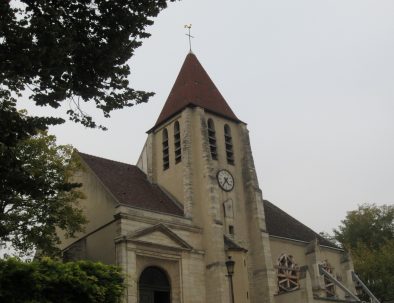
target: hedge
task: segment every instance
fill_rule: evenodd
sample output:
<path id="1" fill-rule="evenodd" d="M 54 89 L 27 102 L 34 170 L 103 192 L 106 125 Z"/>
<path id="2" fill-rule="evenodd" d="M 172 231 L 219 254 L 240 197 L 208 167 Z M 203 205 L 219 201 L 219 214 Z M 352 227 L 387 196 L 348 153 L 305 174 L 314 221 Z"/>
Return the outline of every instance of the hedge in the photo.
<path id="1" fill-rule="evenodd" d="M 119 303 L 122 295 L 124 287 L 123 282 L 123 277 L 119 268 L 89 261 L 80 261 L 63 263 L 46 258 L 28 263 L 12 258 L 8 259 L 0 260 L 0 302 L 15 303 L 83 303 Z"/>

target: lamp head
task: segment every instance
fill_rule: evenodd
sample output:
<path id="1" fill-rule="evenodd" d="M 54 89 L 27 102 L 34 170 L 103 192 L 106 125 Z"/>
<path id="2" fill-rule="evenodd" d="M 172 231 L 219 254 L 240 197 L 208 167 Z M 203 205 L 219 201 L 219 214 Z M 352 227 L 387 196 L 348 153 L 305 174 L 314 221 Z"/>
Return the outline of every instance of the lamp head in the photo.
<path id="1" fill-rule="evenodd" d="M 232 276 L 234 273 L 234 269 L 235 261 L 231 259 L 231 256 L 229 256 L 227 261 L 225 262 L 227 269 L 228 275 Z"/>

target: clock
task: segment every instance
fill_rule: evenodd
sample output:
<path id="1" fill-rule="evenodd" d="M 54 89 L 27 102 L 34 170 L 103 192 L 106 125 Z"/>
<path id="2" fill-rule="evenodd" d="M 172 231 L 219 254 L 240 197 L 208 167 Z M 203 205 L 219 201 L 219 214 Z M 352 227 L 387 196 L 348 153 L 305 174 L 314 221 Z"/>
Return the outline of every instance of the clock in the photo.
<path id="1" fill-rule="evenodd" d="M 234 186 L 234 181 L 233 177 L 229 171 L 222 169 L 224 170 L 219 170 L 217 174 L 217 178 L 219 186 L 225 191 L 229 191 L 228 192 L 232 190 Z"/>

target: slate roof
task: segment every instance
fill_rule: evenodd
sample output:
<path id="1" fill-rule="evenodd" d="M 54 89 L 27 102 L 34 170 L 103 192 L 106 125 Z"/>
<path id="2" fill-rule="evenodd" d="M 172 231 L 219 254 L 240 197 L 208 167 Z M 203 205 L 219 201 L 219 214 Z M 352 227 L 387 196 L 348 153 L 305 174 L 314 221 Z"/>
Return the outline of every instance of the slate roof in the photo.
<path id="1" fill-rule="evenodd" d="M 150 131 L 151 131 L 164 122 L 188 106 L 197 106 L 205 109 L 209 111 L 237 122 L 241 122 L 233 112 L 209 76 L 193 53 L 189 53 L 186 57 L 181 69 L 163 108 L 154 126 Z"/>
<path id="2" fill-rule="evenodd" d="M 337 246 L 321 236 L 308 227 L 303 224 L 267 200 L 263 200 L 267 230 L 270 235 L 286 238 L 304 241 L 309 242 L 317 238 L 320 244 L 326 246 L 337 248 Z"/>
<path id="3" fill-rule="evenodd" d="M 149 182 L 145 173 L 136 166 L 81 153 L 79 151 L 79 155 L 112 194 L 119 203 L 126 205 L 143 209 L 156 211 L 169 214 L 183 216 L 183 211 L 180 205 L 175 202 L 158 186 Z"/>
<path id="4" fill-rule="evenodd" d="M 81 158 L 101 181 L 116 199 L 119 203 L 133 207 L 165 213 L 174 215 L 183 216 L 183 211 L 182 206 L 174 201 L 158 186 L 149 182 L 145 173 L 136 166 L 90 155 L 79 152 Z M 267 200 L 263 200 L 267 230 L 270 235 L 275 236 L 309 242 L 317 238 L 320 244 L 335 248 L 339 248 L 337 246 L 324 238 Z M 234 249 L 244 249 L 227 237 L 224 240 L 227 248 Z"/>
<path id="5" fill-rule="evenodd" d="M 224 235 L 224 245 L 226 250 L 244 251 L 246 252 L 247 250 L 239 245 L 231 239 L 228 236 Z"/>

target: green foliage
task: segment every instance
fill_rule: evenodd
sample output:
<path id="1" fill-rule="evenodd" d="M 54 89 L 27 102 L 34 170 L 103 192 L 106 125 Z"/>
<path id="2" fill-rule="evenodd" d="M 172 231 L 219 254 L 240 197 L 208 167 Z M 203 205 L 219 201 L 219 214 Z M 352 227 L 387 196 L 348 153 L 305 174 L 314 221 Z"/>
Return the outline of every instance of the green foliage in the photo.
<path id="1" fill-rule="evenodd" d="M 373 204 L 362 204 L 357 210 L 348 212 L 347 216 L 337 230 L 334 230 L 335 238 L 346 248 L 351 251 L 356 272 L 368 287 L 381 302 L 394 300 L 394 205 L 389 205 L 377 206 Z"/>
<path id="2" fill-rule="evenodd" d="M 339 244 L 335 237 L 332 235 L 326 232 L 319 232 L 320 237 L 321 236 L 332 243 L 339 246 Z"/>
<path id="3" fill-rule="evenodd" d="M 381 302 L 389 301 L 394 299 L 394 240 L 389 240 L 380 245 L 379 249 L 370 249 L 365 245 L 360 243 L 356 249 L 352 250 L 352 254 L 354 262 L 355 269 L 359 275 L 366 284 L 373 294 L 379 298 Z M 367 301 L 367 296 L 363 298 Z"/>
<path id="4" fill-rule="evenodd" d="M 90 115 L 83 111 L 83 103 L 92 103 L 108 118 L 111 111 L 147 101 L 153 93 L 135 90 L 129 84 L 130 69 L 127 63 L 144 39 L 150 36 L 145 28 L 153 23 L 152 19 L 173 0 L 147 0 L 143 1 L 125 0 L 110 1 L 106 0 L 84 0 L 66 1 L 44 0 L 8 0 L 0 2 L 0 193 L 0 241 L 11 241 L 15 248 L 24 252 L 36 247 L 50 254 L 56 252 L 56 244 L 59 240 L 54 232 L 56 227 L 64 228 L 69 236 L 80 230 L 84 220 L 74 203 L 80 196 L 76 189 L 79 185 L 68 182 L 68 177 L 75 169 L 70 147 L 56 147 L 54 137 L 46 136 L 39 132 L 47 130 L 48 126 L 63 123 L 63 119 L 52 117 L 44 118 L 28 116 L 15 110 L 18 98 L 27 97 L 37 105 L 57 108 L 66 102 L 70 119 L 89 127 L 104 127 L 95 123 Z"/>
<path id="5" fill-rule="evenodd" d="M 117 267 L 86 261 L 82 261 L 63 263 L 46 258 L 36 262 L 26 263 L 13 258 L 5 260 L 0 260 L 0 302 L 15 303 L 82 303 L 115 303 L 119 302 L 124 288 L 122 275 Z"/>
<path id="6" fill-rule="evenodd" d="M 1 128 L 0 137 L 0 151 L 5 152 L 6 147 L 14 147 L 18 142 L 36 134 L 39 130 L 43 131 L 47 129 L 47 125 L 53 125 L 62 123 L 65 120 L 54 118 L 34 117 L 30 117 L 17 111 L 16 108 L 16 100 L 10 97 L 10 94 L 0 90 L 0 130 Z M 7 165 L 3 161 L 0 165 Z"/>
<path id="7" fill-rule="evenodd" d="M 81 111 L 82 102 L 93 102 L 103 113 L 106 118 L 112 110 L 131 106 L 137 103 L 145 102 L 154 94 L 132 89 L 129 85 L 128 77 L 131 72 L 127 62 L 142 43 L 142 39 L 150 36 L 144 29 L 153 23 L 152 18 L 167 6 L 167 0 L 146 0 L 142 1 L 126 0 L 109 1 L 105 0 L 81 0 L 73 1 L 37 0 L 13 0 L 9 1 L 0 1 L 0 96 L 12 92 L 20 95 L 27 87 L 30 93 L 30 99 L 41 106 L 59 107 L 63 101 L 68 100 L 73 107 L 68 111 L 71 119 L 90 127 L 97 127 L 91 116 Z"/>
<path id="8" fill-rule="evenodd" d="M 55 137 L 42 132 L 34 136 L 21 140 L 13 147 L 7 147 L 0 149 L 0 170 L 2 178 L 0 180 L 0 241 L 11 242 L 14 248 L 23 253 L 27 253 L 35 247 L 47 254 L 54 254 L 58 251 L 56 246 L 60 241 L 55 231 L 57 227 L 65 230 L 67 236 L 72 236 L 77 232 L 82 230 L 83 225 L 86 221 L 76 203 L 83 196 L 78 190 L 80 184 L 69 182 L 70 178 L 79 168 L 79 163 L 70 146 L 57 146 Z"/>
<path id="9" fill-rule="evenodd" d="M 342 225 L 338 227 L 338 230 L 334 230 L 335 237 L 339 242 L 344 244 L 346 248 L 352 249 L 358 246 L 358 243 L 362 243 L 371 249 L 379 248 L 387 240 L 394 239 L 394 205 L 384 205 L 379 207 L 373 204 L 362 204 L 357 210 L 348 212 L 346 218 L 342 221 Z"/>

